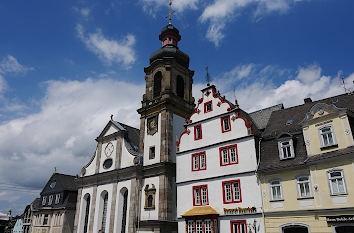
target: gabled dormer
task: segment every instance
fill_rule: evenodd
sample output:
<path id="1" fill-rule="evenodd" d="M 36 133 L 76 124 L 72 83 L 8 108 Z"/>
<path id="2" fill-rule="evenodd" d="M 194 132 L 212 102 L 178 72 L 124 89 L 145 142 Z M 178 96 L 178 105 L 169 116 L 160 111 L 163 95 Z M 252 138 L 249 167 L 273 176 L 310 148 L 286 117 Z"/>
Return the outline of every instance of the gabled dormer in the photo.
<path id="1" fill-rule="evenodd" d="M 89 176 L 94 174 L 107 172 L 115 169 L 126 168 L 124 167 L 134 166 L 141 163 L 141 156 L 138 152 L 139 136 L 139 130 L 134 128 L 118 122 L 111 119 L 106 125 L 102 131 L 96 139 L 97 143 L 96 150 L 89 163 L 82 168 L 81 176 Z"/>
<path id="2" fill-rule="evenodd" d="M 353 113 L 346 108 L 338 108 L 332 100 L 332 104 L 324 103 L 318 103 L 312 106 L 312 108 L 307 112 L 302 124 L 303 133 L 307 152 L 309 156 L 324 153 L 335 150 L 347 148 L 354 145 L 351 122 L 353 122 Z"/>
<path id="3" fill-rule="evenodd" d="M 180 136 L 179 140 L 176 143 L 178 152 L 180 152 L 191 149 L 222 142 L 234 139 L 246 137 L 252 135 L 256 129 L 253 125 L 249 115 L 239 108 L 236 100 L 234 104 L 227 100 L 226 100 L 225 96 L 221 96 L 214 85 L 208 85 L 207 87 L 201 90 L 203 96 L 199 99 L 193 114 L 188 118 L 186 119 L 185 130 Z"/>
<path id="4" fill-rule="evenodd" d="M 71 208 L 72 207 L 69 202 L 75 200 L 76 202 L 77 189 L 74 176 L 66 175 L 65 174 L 53 173 L 53 174 L 44 187 L 40 195 L 41 196 L 40 201 L 40 205 L 39 203 L 40 208 L 56 208 L 67 207 L 69 204 Z"/>

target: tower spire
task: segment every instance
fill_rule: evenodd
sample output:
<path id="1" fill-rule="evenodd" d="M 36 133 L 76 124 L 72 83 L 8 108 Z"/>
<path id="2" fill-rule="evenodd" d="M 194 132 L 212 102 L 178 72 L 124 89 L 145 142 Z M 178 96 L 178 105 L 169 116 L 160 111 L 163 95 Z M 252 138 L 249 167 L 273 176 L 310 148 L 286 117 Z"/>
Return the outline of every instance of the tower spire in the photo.
<path id="1" fill-rule="evenodd" d="M 208 70 L 208 66 L 206 66 L 205 71 L 206 69 L 206 74 L 207 86 L 210 86 L 210 76 Z"/>
<path id="2" fill-rule="evenodd" d="M 169 12 L 168 16 L 165 17 L 169 19 L 169 24 L 172 24 L 172 16 L 174 12 L 172 9 L 173 0 L 170 0 L 169 3 Z"/>

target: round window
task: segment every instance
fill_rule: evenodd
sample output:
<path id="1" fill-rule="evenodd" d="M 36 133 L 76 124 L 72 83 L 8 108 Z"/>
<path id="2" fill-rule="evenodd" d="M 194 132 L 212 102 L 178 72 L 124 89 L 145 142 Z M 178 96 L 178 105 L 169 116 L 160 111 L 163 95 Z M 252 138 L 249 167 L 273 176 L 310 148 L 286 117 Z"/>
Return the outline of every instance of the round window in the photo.
<path id="1" fill-rule="evenodd" d="M 113 164 L 113 160 L 110 158 L 108 159 L 106 159 L 103 164 L 103 168 L 105 169 L 109 169 L 112 165 Z"/>

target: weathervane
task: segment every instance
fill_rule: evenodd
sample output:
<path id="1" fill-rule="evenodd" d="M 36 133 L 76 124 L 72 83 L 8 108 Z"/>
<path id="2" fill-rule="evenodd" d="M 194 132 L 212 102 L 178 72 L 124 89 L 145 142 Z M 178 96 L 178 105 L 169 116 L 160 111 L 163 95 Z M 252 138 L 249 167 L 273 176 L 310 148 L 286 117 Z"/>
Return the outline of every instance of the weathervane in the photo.
<path id="1" fill-rule="evenodd" d="M 172 16 L 174 12 L 172 9 L 172 6 L 173 0 L 170 0 L 169 5 L 169 12 L 168 16 L 165 17 L 169 19 L 169 24 L 173 24 L 171 23 L 172 19 Z"/>
<path id="2" fill-rule="evenodd" d="M 207 86 L 210 86 L 210 76 L 208 71 L 208 67 L 207 65 L 205 69 L 206 71 L 206 76 L 207 82 Z"/>

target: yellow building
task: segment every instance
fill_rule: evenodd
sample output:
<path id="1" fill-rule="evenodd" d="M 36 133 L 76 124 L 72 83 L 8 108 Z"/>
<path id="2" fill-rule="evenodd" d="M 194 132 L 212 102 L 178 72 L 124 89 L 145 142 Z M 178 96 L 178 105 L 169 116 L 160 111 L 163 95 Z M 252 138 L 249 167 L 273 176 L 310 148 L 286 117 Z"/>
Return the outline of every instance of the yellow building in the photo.
<path id="1" fill-rule="evenodd" d="M 273 112 L 263 134 L 260 144 L 260 162 L 258 170 L 258 176 L 261 183 L 265 226 L 267 233 L 354 233 L 354 181 L 354 142 L 353 138 L 354 118 L 354 94 L 341 95 L 313 102 L 309 99 L 305 99 L 305 104 Z"/>

